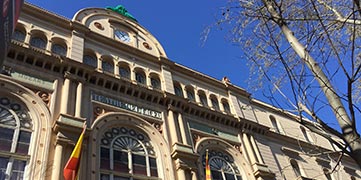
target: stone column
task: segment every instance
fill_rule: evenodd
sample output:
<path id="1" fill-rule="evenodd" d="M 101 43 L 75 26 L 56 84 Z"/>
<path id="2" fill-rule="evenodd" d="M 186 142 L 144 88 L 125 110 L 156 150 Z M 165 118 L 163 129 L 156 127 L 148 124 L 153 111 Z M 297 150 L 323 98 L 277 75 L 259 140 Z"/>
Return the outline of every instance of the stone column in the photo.
<path id="1" fill-rule="evenodd" d="M 245 133 L 243 133 L 243 143 L 245 147 L 249 158 L 252 165 L 257 162 L 257 157 L 256 157 L 253 149 L 250 142 L 247 134 Z"/>
<path id="2" fill-rule="evenodd" d="M 181 168 L 177 169 L 177 174 L 178 180 L 187 180 L 185 172 L 185 170 Z"/>
<path id="3" fill-rule="evenodd" d="M 130 79 L 132 82 L 136 82 L 136 78 L 135 75 L 136 71 L 135 73 L 134 69 L 132 70 L 131 68 L 130 73 Z"/>
<path id="4" fill-rule="evenodd" d="M 116 64 L 114 66 L 114 73 L 116 77 L 120 77 L 119 70 L 119 65 L 117 61 Z"/>
<path id="5" fill-rule="evenodd" d="M 54 159 L 53 163 L 51 179 L 61 179 L 60 173 L 62 168 L 61 167 L 62 160 L 63 154 L 63 145 L 58 142 L 57 143 L 55 149 L 54 155 Z"/>
<path id="6" fill-rule="evenodd" d="M 176 122 L 175 122 L 173 110 L 169 109 L 168 112 L 168 124 L 169 128 L 167 129 L 169 129 L 170 143 L 171 147 L 173 144 L 173 143 L 178 142 L 180 141 L 177 131 L 177 129 Z"/>
<path id="7" fill-rule="evenodd" d="M 201 104 L 200 97 L 199 98 L 199 93 L 197 90 L 195 93 L 195 99 L 196 103 Z"/>
<path id="8" fill-rule="evenodd" d="M 264 164 L 263 159 L 264 158 L 262 158 L 257 145 L 255 141 L 253 136 L 251 134 L 250 137 L 251 144 L 253 147 L 255 153 L 257 157 L 259 163 Z"/>
<path id="9" fill-rule="evenodd" d="M 191 180 L 198 180 L 197 170 L 192 170 L 191 172 L 191 176 L 192 176 Z"/>
<path id="10" fill-rule="evenodd" d="M 75 112 L 75 117 L 81 117 L 82 100 L 83 84 L 82 82 L 78 82 L 77 91 L 76 97 Z"/>
<path id="11" fill-rule="evenodd" d="M 65 78 L 62 90 L 61 100 L 61 104 L 60 113 L 65 114 L 69 113 L 68 112 L 69 97 L 70 85 L 70 80 L 68 76 L 68 73 L 66 73 L 64 77 Z"/>
<path id="12" fill-rule="evenodd" d="M 178 113 L 178 121 L 181 135 L 182 143 L 188 145 L 190 145 L 190 141 L 189 143 L 187 137 L 187 131 L 186 133 L 187 127 L 185 125 L 187 124 L 185 123 L 181 113 Z"/>

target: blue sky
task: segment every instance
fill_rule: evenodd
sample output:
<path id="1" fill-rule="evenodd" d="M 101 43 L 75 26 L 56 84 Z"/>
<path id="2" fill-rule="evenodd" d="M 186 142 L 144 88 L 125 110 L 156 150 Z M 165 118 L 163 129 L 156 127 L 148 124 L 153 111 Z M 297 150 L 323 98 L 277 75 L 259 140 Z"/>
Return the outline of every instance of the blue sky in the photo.
<path id="1" fill-rule="evenodd" d="M 232 45 L 226 41 L 225 36 L 227 35 L 226 31 L 220 31 L 216 29 L 212 29 L 209 37 L 203 46 L 201 39 L 203 30 L 208 26 L 215 22 L 215 15 L 220 7 L 225 5 L 226 1 L 212 0 L 200 0 L 192 1 L 188 0 L 180 1 L 168 1 L 162 0 L 154 1 L 106 0 L 82 0 L 78 1 L 64 0 L 51 0 L 47 1 L 41 0 L 29 0 L 28 2 L 71 19 L 78 10 L 89 7 L 98 7 L 115 6 L 121 4 L 137 19 L 139 23 L 150 31 L 158 40 L 162 45 L 166 52 L 169 59 L 190 68 L 220 80 L 225 76 L 229 77 L 232 83 L 243 88 L 247 88 L 246 80 L 249 73 L 246 66 L 246 61 L 241 59 L 242 53 L 241 49 Z"/>
<path id="2" fill-rule="evenodd" d="M 215 15 L 219 12 L 219 8 L 225 5 L 226 1 L 214 0 L 200 0 L 192 1 L 188 0 L 178 1 L 170 1 L 160 0 L 156 1 L 106 0 L 81 0 L 77 1 L 65 0 L 51 0 L 47 1 L 41 0 L 29 0 L 28 2 L 71 19 L 78 10 L 89 7 L 101 7 L 122 5 L 137 19 L 139 23 L 150 31 L 158 40 L 162 45 L 166 52 L 169 59 L 190 68 L 220 80 L 225 76 L 229 77 L 232 83 L 247 90 L 247 86 L 249 74 L 247 65 L 247 61 L 243 56 L 241 48 L 233 45 L 225 39 L 227 32 L 216 29 L 212 29 L 208 39 L 202 47 L 201 35 L 205 28 L 216 22 Z M 267 102 L 268 100 L 263 96 L 261 92 L 251 92 L 254 98 Z M 328 122 L 334 127 L 338 127 L 333 120 Z M 285 99 L 276 94 L 278 100 L 285 101 Z M 360 122 L 357 127 L 361 128 Z M 326 119 L 331 118 L 326 115 Z"/>

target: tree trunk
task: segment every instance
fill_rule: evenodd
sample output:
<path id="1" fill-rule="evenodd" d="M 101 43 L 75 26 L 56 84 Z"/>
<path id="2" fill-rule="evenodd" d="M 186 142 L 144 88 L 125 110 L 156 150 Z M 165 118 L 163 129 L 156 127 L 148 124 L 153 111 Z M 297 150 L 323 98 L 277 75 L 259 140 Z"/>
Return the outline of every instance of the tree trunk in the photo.
<path id="1" fill-rule="evenodd" d="M 317 63 L 306 50 L 305 46 L 301 44 L 298 40 L 293 34 L 284 21 L 279 13 L 274 9 L 272 0 L 263 0 L 263 2 L 266 7 L 272 18 L 278 25 L 289 43 L 298 56 L 305 62 L 307 66 L 311 71 L 318 82 L 326 97 L 334 113 L 342 132 L 342 135 L 346 144 L 350 147 L 350 153 L 352 157 L 361 169 L 361 141 L 360 136 L 354 128 L 353 128 L 351 119 L 347 113 L 344 106 L 329 80 Z"/>

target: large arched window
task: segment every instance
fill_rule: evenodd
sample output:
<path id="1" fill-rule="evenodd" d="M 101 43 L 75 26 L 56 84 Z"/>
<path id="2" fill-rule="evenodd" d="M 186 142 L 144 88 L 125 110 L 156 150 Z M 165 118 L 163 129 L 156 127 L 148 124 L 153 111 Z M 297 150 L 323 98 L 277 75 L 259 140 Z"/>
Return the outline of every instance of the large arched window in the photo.
<path id="1" fill-rule="evenodd" d="M 161 83 L 158 75 L 154 73 L 150 75 L 150 79 L 152 88 L 160 90 L 161 88 Z"/>
<path id="2" fill-rule="evenodd" d="M 198 90 L 198 94 L 200 101 L 200 103 L 204 106 L 208 106 L 207 98 L 205 92 L 200 90 L 199 92 Z"/>
<path id="3" fill-rule="evenodd" d="M 14 179 L 18 180 L 24 178 L 24 171 L 29 159 L 30 159 L 29 152 L 30 141 L 33 127 L 31 119 L 27 109 L 20 104 L 11 100 L 6 97 L 1 97 L 0 100 L 0 179 L 6 179 L 4 180 Z"/>
<path id="4" fill-rule="evenodd" d="M 238 168 L 234 162 L 233 158 L 229 155 L 222 152 L 221 151 L 209 150 L 208 156 L 211 173 L 212 180 L 242 180 L 241 172 L 240 172 Z M 203 156 L 202 164 L 203 163 L 204 170 L 205 172 L 206 157 L 205 153 Z"/>
<path id="5" fill-rule="evenodd" d="M 186 87 L 187 98 L 191 101 L 195 101 L 194 87 L 193 89 L 193 87 L 189 85 L 189 86 Z"/>
<path id="6" fill-rule="evenodd" d="M 26 35 L 26 30 L 23 28 L 16 28 L 13 34 L 13 39 L 20 42 L 24 42 Z"/>
<path id="7" fill-rule="evenodd" d="M 120 77 L 128 79 L 130 79 L 130 70 L 128 66 L 126 65 L 120 65 L 119 68 L 119 73 Z"/>
<path id="8" fill-rule="evenodd" d="M 45 51 L 47 44 L 47 37 L 46 39 L 45 35 L 38 33 L 36 34 L 35 34 L 31 37 L 30 41 L 30 45 L 33 47 L 39 48 L 40 49 L 44 49 Z"/>
<path id="9" fill-rule="evenodd" d="M 145 85 L 146 83 L 146 77 L 144 71 L 141 69 L 139 68 L 135 70 L 135 79 L 137 83 Z"/>
<path id="10" fill-rule="evenodd" d="M 102 69 L 105 73 L 106 72 L 113 74 L 114 72 L 114 65 L 112 57 L 107 56 L 103 56 L 105 57 L 102 57 Z"/>
<path id="11" fill-rule="evenodd" d="M 219 103 L 216 96 L 215 95 L 211 95 L 210 97 L 212 105 L 212 109 L 213 108 L 216 110 L 220 110 L 219 105 Z"/>
<path id="12" fill-rule="evenodd" d="M 51 52 L 55 54 L 61 55 L 62 56 L 66 56 L 67 54 L 67 46 L 63 39 L 59 38 L 53 38 L 52 41 Z"/>
<path id="13" fill-rule="evenodd" d="M 230 106 L 227 100 L 226 99 L 222 99 L 222 104 L 224 111 L 224 112 L 228 113 L 232 113 L 231 112 Z"/>
<path id="14" fill-rule="evenodd" d="M 313 139 L 309 133 L 307 132 L 305 128 L 301 126 L 300 128 L 303 135 L 306 141 L 313 144 L 314 143 Z"/>
<path id="15" fill-rule="evenodd" d="M 83 63 L 91 66 L 95 68 L 97 67 L 97 56 L 96 58 L 95 54 L 88 52 L 90 53 L 86 53 L 83 57 Z"/>
<path id="16" fill-rule="evenodd" d="M 269 118 L 273 127 L 274 132 L 281 134 L 284 134 L 284 131 L 280 123 L 276 119 L 273 115 L 270 115 Z"/>
<path id="17" fill-rule="evenodd" d="M 156 158 L 156 154 L 151 143 L 149 138 L 144 134 L 134 129 L 126 127 L 114 127 L 106 131 L 103 136 L 101 140 L 100 153 L 100 180 L 131 180 L 153 179 L 153 178 L 157 179 L 158 173 Z"/>
<path id="18" fill-rule="evenodd" d="M 182 97 L 183 97 L 183 91 L 181 86 L 180 83 L 176 82 L 174 82 L 173 85 L 174 85 L 174 89 L 175 95 Z"/>

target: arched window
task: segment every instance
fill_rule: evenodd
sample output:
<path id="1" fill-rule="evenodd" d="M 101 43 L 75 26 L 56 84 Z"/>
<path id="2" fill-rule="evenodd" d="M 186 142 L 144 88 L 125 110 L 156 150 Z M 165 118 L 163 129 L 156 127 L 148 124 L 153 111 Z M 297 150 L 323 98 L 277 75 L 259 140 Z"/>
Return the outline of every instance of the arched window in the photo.
<path id="1" fill-rule="evenodd" d="M 313 143 L 313 140 L 309 133 L 308 133 L 304 127 L 300 127 L 303 135 L 306 141 L 310 143 Z"/>
<path id="2" fill-rule="evenodd" d="M 119 73 L 120 77 L 127 78 L 125 79 L 130 79 L 130 70 L 128 66 L 124 65 L 120 66 L 119 67 Z"/>
<path id="3" fill-rule="evenodd" d="M 64 44 L 57 43 L 53 43 L 51 48 L 51 52 L 52 52 L 59 55 L 66 56 L 67 52 L 67 46 Z"/>
<path id="4" fill-rule="evenodd" d="M 15 29 L 14 33 L 13 34 L 13 39 L 20 42 L 24 42 L 26 35 L 26 31 L 23 29 Z"/>
<path id="5" fill-rule="evenodd" d="M 195 97 L 194 90 L 192 86 L 187 86 L 186 88 L 187 98 L 191 101 L 195 101 Z"/>
<path id="6" fill-rule="evenodd" d="M 97 67 L 97 59 L 95 55 L 87 54 L 86 53 L 83 57 L 83 63 L 91 66 L 95 68 Z"/>
<path id="7" fill-rule="evenodd" d="M 242 177 L 240 172 L 238 168 L 235 164 L 233 158 L 227 154 L 224 153 L 219 151 L 209 150 L 208 153 L 209 165 L 210 167 L 212 180 L 242 180 Z M 206 156 L 204 153 L 202 160 L 204 169 L 203 170 L 205 173 L 205 166 L 206 162 L 205 158 Z"/>
<path id="8" fill-rule="evenodd" d="M 149 179 L 149 177 L 155 178 L 158 177 L 157 160 L 156 154 L 154 150 L 151 142 L 149 138 L 144 134 L 134 129 L 126 127 L 113 127 L 104 133 L 101 140 L 100 155 L 100 179 L 113 180 L 124 180 L 132 178 L 138 180 Z"/>
<path id="9" fill-rule="evenodd" d="M 231 113 L 231 110 L 229 104 L 227 100 L 223 99 L 222 101 L 222 105 L 225 112 L 227 113 Z"/>
<path id="10" fill-rule="evenodd" d="M 135 78 L 137 83 L 144 84 L 145 86 L 146 82 L 146 78 L 145 73 L 141 70 L 139 69 L 135 71 Z"/>
<path id="11" fill-rule="evenodd" d="M 183 97 L 183 91 L 180 84 L 178 82 L 174 82 L 174 89 L 175 95 L 182 97 Z"/>
<path id="12" fill-rule="evenodd" d="M 292 159 L 291 158 L 290 163 L 292 168 L 294 172 L 296 177 L 300 177 L 301 176 L 301 172 L 298 164 L 296 160 Z"/>
<path id="13" fill-rule="evenodd" d="M 159 89 L 160 91 L 161 87 L 161 84 L 158 76 L 153 74 L 150 79 L 151 81 L 151 86 L 155 89 Z"/>
<path id="14" fill-rule="evenodd" d="M 215 95 L 211 95 L 210 100 L 211 98 L 212 108 L 214 108 L 216 110 L 220 110 L 218 101 L 216 96 Z"/>
<path id="15" fill-rule="evenodd" d="M 275 118 L 274 116 L 270 115 L 269 118 L 272 124 L 273 128 L 273 129 L 276 133 L 283 134 L 284 134 L 284 133 L 283 129 L 279 123 Z"/>
<path id="16" fill-rule="evenodd" d="M 204 92 L 203 91 L 199 91 L 198 94 L 200 101 L 200 103 L 204 106 L 208 106 L 207 99 L 207 98 Z"/>
<path id="17" fill-rule="evenodd" d="M 33 127 L 30 115 L 28 114 L 28 110 L 20 104 L 16 102 L 12 102 L 9 98 L 3 96 L 0 100 L 0 166 L 0 179 L 24 179 L 24 174 L 25 168 L 29 159 L 29 149 L 32 132 L 32 127 Z"/>
<path id="18" fill-rule="evenodd" d="M 114 66 L 113 59 L 110 57 L 103 57 L 101 63 L 102 61 L 102 69 L 104 72 L 108 72 L 109 73 L 114 74 Z"/>
<path id="19" fill-rule="evenodd" d="M 35 47 L 41 49 L 46 49 L 47 41 L 47 40 L 45 36 L 37 35 L 35 35 L 31 37 L 30 41 L 30 45 L 33 47 Z"/>

